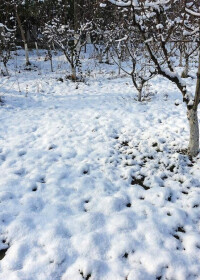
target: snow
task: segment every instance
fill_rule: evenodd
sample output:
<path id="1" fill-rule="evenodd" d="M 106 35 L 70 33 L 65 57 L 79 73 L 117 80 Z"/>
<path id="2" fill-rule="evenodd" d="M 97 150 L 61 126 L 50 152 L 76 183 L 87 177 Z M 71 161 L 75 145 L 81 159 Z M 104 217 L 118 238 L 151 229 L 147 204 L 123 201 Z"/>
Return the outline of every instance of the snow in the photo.
<path id="1" fill-rule="evenodd" d="M 131 7 L 129 6 L 139 7 L 140 5 L 141 4 L 137 1 L 139 0 L 131 0 L 127 1 L 121 0 L 107 0 L 111 3 L 117 6 L 122 7 Z M 160 5 L 165 5 L 169 3 L 169 0 L 159 0 L 155 2 L 152 2 L 146 1 L 144 4 L 145 7 L 156 7 Z"/>
<path id="2" fill-rule="evenodd" d="M 187 8 L 185 8 L 185 9 L 187 13 L 192 15 L 196 17 L 200 17 L 200 13 L 193 11 Z"/>
<path id="3" fill-rule="evenodd" d="M 105 8 L 107 6 L 106 3 L 100 3 L 100 7 Z"/>
<path id="4" fill-rule="evenodd" d="M 144 280 L 167 279 L 187 280 L 200 278 L 200 213 L 200 157 L 191 159 L 178 151 L 186 148 L 189 135 L 186 116 L 186 109 L 183 103 L 179 102 L 181 95 L 173 84 L 157 76 L 151 83 L 152 94 L 141 103 L 136 101 L 136 93 L 128 76 L 117 77 L 117 67 L 113 65 L 95 64 L 91 58 L 85 55 L 83 70 L 88 73 L 85 83 L 75 83 L 65 79 L 67 64 L 59 53 L 54 60 L 54 73 L 49 72 L 50 65 L 49 61 L 44 62 L 44 51 L 40 51 L 40 59 L 32 52 L 29 59 L 37 66 L 31 71 L 23 70 L 24 59 L 21 52 L 9 63 L 21 68 L 20 73 L 13 67 L 10 78 L 0 76 L 0 86 L 3 102 L 0 112 L 0 163 L 1 167 L 0 180 L 0 250 L 7 249 L 6 253 L 0 262 L 0 279 L 23 280 L 79 280 L 83 279 L 96 280 Z M 188 77 L 187 81 L 194 92 L 195 81 Z"/>

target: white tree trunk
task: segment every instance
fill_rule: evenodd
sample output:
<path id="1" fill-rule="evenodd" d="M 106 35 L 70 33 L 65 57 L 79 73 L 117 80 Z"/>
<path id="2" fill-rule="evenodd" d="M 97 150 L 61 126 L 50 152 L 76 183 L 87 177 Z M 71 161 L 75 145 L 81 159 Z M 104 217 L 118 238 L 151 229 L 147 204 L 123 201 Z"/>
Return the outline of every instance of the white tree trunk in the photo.
<path id="1" fill-rule="evenodd" d="M 89 33 L 87 33 L 86 36 L 86 40 L 87 44 L 91 44 L 92 42 L 91 41 L 91 37 Z"/>
<path id="2" fill-rule="evenodd" d="M 38 47 L 37 41 L 36 43 L 35 41 L 35 45 L 38 58 L 40 58 Z"/>
<path id="3" fill-rule="evenodd" d="M 103 63 L 103 50 L 101 48 L 99 51 L 99 56 L 98 54 L 99 58 L 99 63 Z"/>
<path id="4" fill-rule="evenodd" d="M 184 70 L 182 73 L 181 77 L 183 78 L 187 78 L 188 77 L 189 69 L 189 57 L 186 57 L 185 65 Z"/>
<path id="5" fill-rule="evenodd" d="M 26 62 L 26 66 L 30 65 L 29 58 L 28 46 L 27 43 L 24 44 L 25 48 L 25 54 Z"/>
<path id="6" fill-rule="evenodd" d="M 80 35 L 79 34 L 75 34 L 74 37 L 74 43 L 76 47 L 76 50 L 77 54 L 80 52 L 81 48 Z"/>
<path id="7" fill-rule="evenodd" d="M 141 102 L 142 100 L 142 89 L 139 89 L 138 92 L 138 101 Z"/>
<path id="8" fill-rule="evenodd" d="M 187 116 L 189 121 L 190 135 L 188 150 L 188 155 L 191 156 L 195 156 L 198 154 L 199 150 L 199 129 L 198 114 L 197 110 L 191 109 L 187 111 Z"/>
<path id="9" fill-rule="evenodd" d="M 72 64 L 71 68 L 72 80 L 75 81 L 77 77 L 76 76 L 76 69 Z"/>

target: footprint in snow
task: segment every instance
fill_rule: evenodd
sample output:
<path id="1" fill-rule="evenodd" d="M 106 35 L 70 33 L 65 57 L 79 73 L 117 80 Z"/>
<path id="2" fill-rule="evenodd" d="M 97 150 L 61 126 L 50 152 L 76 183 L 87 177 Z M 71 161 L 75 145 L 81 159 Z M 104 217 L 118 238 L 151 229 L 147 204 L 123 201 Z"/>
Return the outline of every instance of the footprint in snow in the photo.
<path id="1" fill-rule="evenodd" d="M 21 157 L 25 155 L 26 155 L 26 151 L 24 150 L 22 150 L 18 152 L 18 156 Z"/>

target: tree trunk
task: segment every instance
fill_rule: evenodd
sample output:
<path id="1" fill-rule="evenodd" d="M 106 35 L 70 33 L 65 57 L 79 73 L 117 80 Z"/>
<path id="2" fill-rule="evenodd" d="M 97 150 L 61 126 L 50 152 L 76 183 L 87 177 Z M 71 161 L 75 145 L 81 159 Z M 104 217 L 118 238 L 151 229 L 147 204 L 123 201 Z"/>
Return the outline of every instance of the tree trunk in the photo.
<path id="1" fill-rule="evenodd" d="M 76 77 L 77 79 L 76 74 L 76 67 L 73 65 L 71 65 L 71 69 L 72 79 L 74 81 L 76 81 Z"/>
<path id="2" fill-rule="evenodd" d="M 77 55 L 80 51 L 81 47 L 80 36 L 78 32 L 78 30 L 80 26 L 80 13 L 79 0 L 75 0 L 77 1 L 74 1 L 74 32 L 75 30 L 74 37 L 74 46 L 75 44 Z"/>
<path id="3" fill-rule="evenodd" d="M 142 89 L 138 89 L 138 101 L 141 102 L 142 100 Z"/>
<path id="4" fill-rule="evenodd" d="M 7 63 L 3 62 L 5 70 L 6 70 L 6 76 L 9 76 L 9 72 L 7 67 Z"/>
<path id="5" fill-rule="evenodd" d="M 188 77 L 189 67 L 189 56 L 187 55 L 185 59 L 185 66 L 181 76 L 183 78 L 187 78 Z"/>
<path id="6" fill-rule="evenodd" d="M 99 56 L 99 63 L 103 63 L 103 50 L 100 48 L 98 56 Z"/>
<path id="7" fill-rule="evenodd" d="M 91 37 L 89 33 L 87 33 L 86 36 L 86 42 L 87 44 L 91 44 L 92 42 L 91 41 Z"/>
<path id="8" fill-rule="evenodd" d="M 31 64 L 29 60 L 29 54 L 28 47 L 27 43 L 24 44 L 25 48 L 25 52 L 26 62 L 26 66 L 30 65 Z"/>
<path id="9" fill-rule="evenodd" d="M 180 55 L 179 66 L 182 67 L 183 65 L 183 51 L 182 46 L 179 47 Z"/>
<path id="10" fill-rule="evenodd" d="M 118 75 L 122 74 L 121 73 L 121 56 L 118 61 Z"/>
<path id="11" fill-rule="evenodd" d="M 78 54 L 80 52 L 81 48 L 80 36 L 77 32 L 74 36 L 74 42 L 76 49 L 76 53 Z"/>
<path id="12" fill-rule="evenodd" d="M 109 51 L 107 49 L 106 54 L 106 62 L 104 63 L 109 64 Z"/>
<path id="13" fill-rule="evenodd" d="M 79 0 L 75 0 L 77 1 L 74 1 L 74 16 L 73 14 L 74 18 L 74 26 L 75 34 L 78 29 L 80 25 L 80 13 Z"/>
<path id="14" fill-rule="evenodd" d="M 196 156 L 198 154 L 199 150 L 199 132 L 198 113 L 198 107 L 200 99 L 200 49 L 199 47 L 198 65 L 197 78 L 194 103 L 192 109 L 188 110 L 187 114 L 189 122 L 190 128 L 190 138 L 188 150 L 188 155 L 192 156 Z"/>
<path id="15" fill-rule="evenodd" d="M 189 122 L 190 133 L 190 137 L 188 149 L 188 155 L 193 157 L 197 155 L 199 151 L 199 128 L 198 115 L 198 111 L 191 108 L 193 109 L 191 109 L 187 111 L 187 115 Z"/>
<path id="16" fill-rule="evenodd" d="M 52 55 L 51 50 L 48 50 L 48 54 L 50 62 L 51 70 L 52 73 L 53 71 L 53 66 Z"/>
<path id="17" fill-rule="evenodd" d="M 40 58 L 38 47 L 38 45 L 36 41 L 35 40 L 35 45 L 38 58 Z"/>
<path id="18" fill-rule="evenodd" d="M 51 72 L 53 72 L 53 64 L 52 57 L 51 55 L 50 60 Z"/>
<path id="19" fill-rule="evenodd" d="M 30 61 L 29 60 L 28 46 L 27 43 L 25 36 L 25 34 L 20 18 L 18 14 L 17 7 L 16 8 L 16 14 L 17 22 L 19 26 L 23 42 L 24 42 L 25 55 L 26 59 L 26 66 L 31 65 Z"/>
<path id="20" fill-rule="evenodd" d="M 199 48 L 198 63 L 197 79 L 195 93 L 194 106 L 194 108 L 197 112 L 199 104 L 200 100 L 200 46 Z"/>

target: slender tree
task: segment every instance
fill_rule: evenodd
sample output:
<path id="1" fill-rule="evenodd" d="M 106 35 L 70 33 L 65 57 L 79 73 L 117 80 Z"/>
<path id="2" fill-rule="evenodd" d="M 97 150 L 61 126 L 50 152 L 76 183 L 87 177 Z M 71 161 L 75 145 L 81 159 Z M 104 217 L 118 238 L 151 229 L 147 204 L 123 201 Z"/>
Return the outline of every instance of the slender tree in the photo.
<path id="1" fill-rule="evenodd" d="M 0 60 L 3 64 L 4 66 L 5 72 L 2 72 L 6 75 L 9 75 L 9 70 L 8 72 L 7 64 L 9 60 L 11 57 L 11 51 L 14 50 L 15 46 L 15 30 L 12 30 L 8 28 L 5 24 L 0 23 Z"/>

